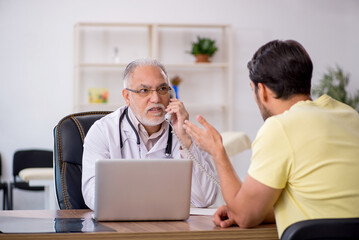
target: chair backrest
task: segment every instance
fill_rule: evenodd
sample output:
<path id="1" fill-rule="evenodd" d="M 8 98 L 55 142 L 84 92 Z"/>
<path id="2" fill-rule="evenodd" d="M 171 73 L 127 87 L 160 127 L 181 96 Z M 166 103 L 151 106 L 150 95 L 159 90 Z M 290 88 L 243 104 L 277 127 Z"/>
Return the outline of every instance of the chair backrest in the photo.
<path id="1" fill-rule="evenodd" d="M 95 111 L 93 112 L 87 112 L 72 114 L 63 118 L 54 129 L 54 159 L 55 181 L 56 193 L 59 206 L 60 209 L 86 209 L 88 208 L 85 203 L 82 194 L 81 186 L 82 168 L 82 161 L 83 145 L 84 139 L 88 131 L 94 122 L 112 112 L 106 111 Z"/>
<path id="2" fill-rule="evenodd" d="M 53 152 L 48 150 L 26 149 L 28 150 L 19 150 L 14 153 L 13 162 L 13 172 L 14 182 L 18 182 L 16 178 L 21 170 L 28 168 L 52 168 L 53 166 Z"/>
<path id="3" fill-rule="evenodd" d="M 283 233 L 280 240 L 301 240 L 305 239 L 308 240 L 331 239 L 359 239 L 359 218 L 337 218 L 333 219 L 317 219 L 307 220 L 295 223 L 289 226 Z"/>

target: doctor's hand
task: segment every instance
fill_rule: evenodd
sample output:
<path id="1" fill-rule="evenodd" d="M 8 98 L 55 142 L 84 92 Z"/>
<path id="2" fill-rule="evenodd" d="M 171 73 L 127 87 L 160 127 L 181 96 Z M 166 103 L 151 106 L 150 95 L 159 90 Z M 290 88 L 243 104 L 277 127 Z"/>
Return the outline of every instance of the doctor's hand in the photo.
<path id="1" fill-rule="evenodd" d="M 189 149 L 192 143 L 192 139 L 191 138 L 186 132 L 183 127 L 184 123 L 184 121 L 189 119 L 189 115 L 182 102 L 177 99 L 170 99 L 170 102 L 166 109 L 166 112 L 170 113 L 172 115 L 171 119 L 172 125 L 174 128 L 174 130 L 185 146 Z"/>
<path id="2" fill-rule="evenodd" d="M 212 156 L 213 160 L 217 159 L 216 155 L 217 156 L 223 153 L 224 149 L 224 147 L 222 141 L 222 137 L 219 132 L 202 117 L 203 116 L 198 115 L 197 120 L 205 129 L 198 127 L 192 123 L 190 121 L 186 120 L 183 127 L 196 143 L 198 146 L 207 152 Z"/>
<path id="3" fill-rule="evenodd" d="M 223 228 L 229 227 L 233 225 L 236 225 L 236 223 L 230 211 L 226 205 L 222 205 L 222 206 L 218 208 L 214 215 L 212 219 L 213 223 L 217 226 L 219 226 Z"/>

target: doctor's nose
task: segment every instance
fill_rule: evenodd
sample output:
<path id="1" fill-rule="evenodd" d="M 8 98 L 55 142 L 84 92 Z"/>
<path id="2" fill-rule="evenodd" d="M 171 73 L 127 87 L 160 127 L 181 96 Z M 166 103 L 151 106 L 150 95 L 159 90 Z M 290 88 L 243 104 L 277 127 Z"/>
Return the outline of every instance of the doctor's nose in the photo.
<path id="1" fill-rule="evenodd" d="M 158 92 L 156 91 L 152 91 L 150 94 L 150 100 L 151 102 L 156 103 L 160 102 L 160 96 Z"/>

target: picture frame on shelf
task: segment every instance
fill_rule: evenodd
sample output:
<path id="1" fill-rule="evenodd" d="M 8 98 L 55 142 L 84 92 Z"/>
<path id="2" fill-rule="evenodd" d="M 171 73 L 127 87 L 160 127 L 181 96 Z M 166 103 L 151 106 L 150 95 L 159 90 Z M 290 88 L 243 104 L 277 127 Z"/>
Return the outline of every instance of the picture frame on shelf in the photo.
<path id="1" fill-rule="evenodd" d="M 108 88 L 89 88 L 88 91 L 88 103 L 93 104 L 107 104 L 108 102 L 109 91 Z"/>

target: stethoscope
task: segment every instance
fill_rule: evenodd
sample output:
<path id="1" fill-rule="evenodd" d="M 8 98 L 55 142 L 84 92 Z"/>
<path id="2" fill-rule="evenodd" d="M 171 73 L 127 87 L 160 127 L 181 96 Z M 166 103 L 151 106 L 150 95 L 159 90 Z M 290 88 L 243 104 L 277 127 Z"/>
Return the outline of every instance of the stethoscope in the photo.
<path id="1" fill-rule="evenodd" d="M 126 116 L 126 118 L 128 122 L 133 130 L 136 136 L 138 147 L 140 144 L 140 138 L 138 133 L 131 121 L 128 115 L 128 107 L 126 107 L 124 111 L 121 115 L 119 121 L 119 128 L 120 140 L 120 144 L 121 150 L 123 147 L 123 143 L 121 131 L 121 124 L 124 117 Z M 170 124 L 169 126 L 168 137 L 165 154 L 166 158 L 171 158 L 172 156 L 171 152 L 172 148 L 172 128 Z"/>

